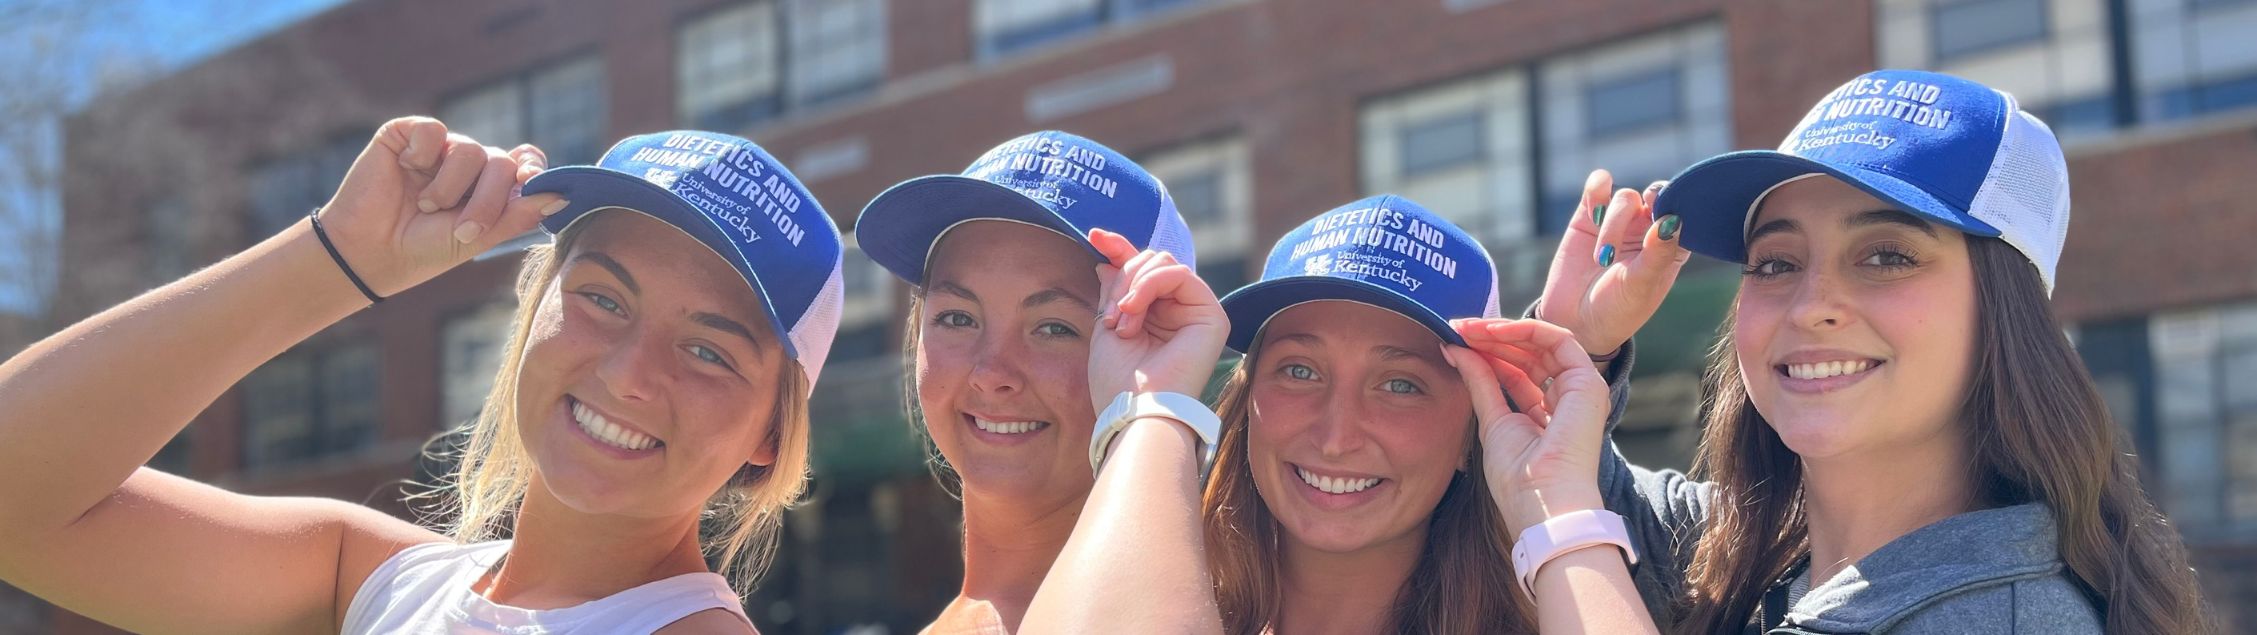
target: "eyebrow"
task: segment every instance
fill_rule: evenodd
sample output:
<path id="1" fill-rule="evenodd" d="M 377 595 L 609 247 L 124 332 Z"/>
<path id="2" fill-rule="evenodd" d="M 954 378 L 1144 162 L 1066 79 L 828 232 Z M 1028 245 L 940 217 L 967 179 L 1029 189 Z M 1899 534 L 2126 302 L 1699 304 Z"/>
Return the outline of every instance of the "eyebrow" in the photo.
<path id="1" fill-rule="evenodd" d="M 1905 212 L 1893 209 L 1878 209 L 1858 213 L 1845 222 L 1850 228 L 1879 225 L 1901 225 L 1922 231 L 1931 237 L 1936 237 L 1936 230 L 1932 224 Z"/>
<path id="2" fill-rule="evenodd" d="M 1799 225 L 1792 220 L 1784 219 L 1777 219 L 1762 224 L 1749 234 L 1744 243 L 1751 245 L 1767 235 L 1779 233 L 1801 233 Z"/>
<path id="3" fill-rule="evenodd" d="M 1844 224 L 1852 228 L 1880 225 L 1899 225 L 1918 230 L 1932 237 L 1936 237 L 1937 233 L 1933 224 L 1905 212 L 1894 209 L 1874 209 L 1855 214 L 1844 220 Z M 1752 231 L 1745 242 L 1750 244 L 1767 235 L 1777 233 L 1801 233 L 1801 227 L 1790 219 L 1777 219 L 1763 224 Z"/>
<path id="4" fill-rule="evenodd" d="M 1098 312 L 1093 304 L 1088 300 L 1061 287 L 1052 287 L 1030 295 L 1022 303 L 1022 308 L 1031 308 L 1055 302 L 1069 302 L 1083 308 L 1093 314 Z"/>
<path id="5" fill-rule="evenodd" d="M 1314 348 L 1323 348 L 1323 340 L 1312 334 L 1306 333 L 1288 333 L 1275 335 L 1260 343 L 1264 346 L 1273 346 L 1289 342 L 1295 343 Z"/>
<path id="6" fill-rule="evenodd" d="M 964 287 L 953 282 L 942 281 L 931 284 L 930 290 L 958 297 L 976 303 L 980 301 L 976 294 Z"/>
<path id="7" fill-rule="evenodd" d="M 631 292 L 639 295 L 641 292 L 638 284 L 625 267 L 607 255 L 600 252 L 582 252 L 575 260 L 583 260 L 594 263 L 611 272 Z"/>
<path id="8" fill-rule="evenodd" d="M 760 338 L 754 336 L 751 330 L 742 323 L 721 315 L 707 312 L 697 312 L 690 316 L 694 323 L 710 328 L 739 336 L 752 344 L 756 350 L 765 352 L 765 345 Z"/>
<path id="9" fill-rule="evenodd" d="M 1433 368 L 1439 369 L 1444 367 L 1444 363 L 1439 363 L 1430 357 L 1408 349 L 1390 345 L 1378 345 L 1372 349 L 1379 354 L 1381 361 L 1391 361 L 1403 359 L 1410 359 L 1415 360 Z"/>
<path id="10" fill-rule="evenodd" d="M 1097 312 L 1093 302 L 1062 287 L 1051 287 L 1030 295 L 1022 302 L 1022 308 L 1031 308 L 1055 302 L 1069 302 L 1086 309 L 1093 314 Z M 966 287 L 950 281 L 942 281 L 931 284 L 929 290 L 954 296 L 976 303 L 982 302 L 978 296 Z"/>

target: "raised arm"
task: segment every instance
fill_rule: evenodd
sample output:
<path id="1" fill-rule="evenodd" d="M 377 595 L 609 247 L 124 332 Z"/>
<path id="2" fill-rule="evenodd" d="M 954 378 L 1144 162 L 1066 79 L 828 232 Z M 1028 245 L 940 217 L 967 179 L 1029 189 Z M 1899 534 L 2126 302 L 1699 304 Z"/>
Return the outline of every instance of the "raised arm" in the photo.
<path id="1" fill-rule="evenodd" d="M 1597 481 L 1603 439 L 1610 406 L 1608 386 L 1571 334 L 1558 326 L 1535 320 L 1462 320 L 1453 324 L 1471 348 L 1445 346 L 1445 353 L 1467 383 L 1479 422 L 1484 473 L 1507 532 L 1515 541 L 1516 568 L 1531 528 L 1556 519 L 1605 509 Z M 1517 570 L 1524 589 L 1534 595 L 1540 633 L 1658 633 L 1627 567 L 1632 554 L 1608 545 L 1570 550 L 1529 563 L 1532 570 Z M 1522 408 L 1517 412 L 1507 407 L 1506 396 Z"/>
<path id="2" fill-rule="evenodd" d="M 1072 536 L 1046 576 L 1020 628 L 1027 633 L 1217 633 L 1222 627 L 1206 563 L 1200 520 L 1199 440 L 1188 427 L 1166 418 L 1142 418 L 1129 423 L 1112 444 Z M 1163 252 L 1137 252 L 1122 236 L 1093 229 L 1090 240 L 1110 261 L 1099 266 L 1104 313 L 1093 336 L 1089 384 L 1093 403 L 1102 411 L 1120 392 L 1171 392 L 1196 397 L 1207 383 L 1227 337 L 1228 322 L 1214 293 L 1193 271 Z"/>
<path id="3" fill-rule="evenodd" d="M 372 510 L 336 501 L 243 496 L 141 467 L 195 416 L 253 369 L 317 331 L 368 305 L 304 220 L 239 254 L 75 324 L 0 364 L 0 502 L 0 579 L 76 612 L 131 630 L 179 632 L 334 631 L 362 578 L 399 548 L 439 536 Z M 389 121 L 375 135 L 319 218 L 342 258 L 379 296 L 397 293 L 439 274 L 501 240 L 534 227 L 544 209 L 561 202 L 553 196 L 516 198 L 515 187 L 542 167 L 540 154 L 528 146 L 508 155 L 447 131 L 436 119 L 412 118 Z"/>

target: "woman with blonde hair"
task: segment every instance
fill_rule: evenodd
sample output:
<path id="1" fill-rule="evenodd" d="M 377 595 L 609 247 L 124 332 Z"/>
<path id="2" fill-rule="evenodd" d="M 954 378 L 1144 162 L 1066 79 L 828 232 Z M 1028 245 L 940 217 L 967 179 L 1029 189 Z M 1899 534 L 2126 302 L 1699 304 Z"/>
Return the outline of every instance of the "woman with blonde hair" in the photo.
<path id="1" fill-rule="evenodd" d="M 76 324 L 0 365 L 0 467 L 1 579 L 76 612 L 128 629 L 197 632 L 751 632 L 735 588 L 706 564 L 711 554 L 742 587 L 756 577 L 773 544 L 778 515 L 805 486 L 808 397 L 835 329 L 839 301 L 838 234 L 813 198 L 767 153 L 744 139 L 690 130 L 622 140 L 596 165 L 542 171 L 542 156 L 529 145 L 504 155 L 421 117 L 383 125 L 328 204 L 304 221 L 234 257 Z M 557 239 L 529 254 L 518 289 L 520 305 L 495 385 L 451 483 L 452 524 L 442 533 L 336 500 L 247 496 L 140 467 L 199 411 L 262 362 L 364 306 L 413 287 L 538 224 Z M 723 531 L 700 532 L 710 516 Z"/>

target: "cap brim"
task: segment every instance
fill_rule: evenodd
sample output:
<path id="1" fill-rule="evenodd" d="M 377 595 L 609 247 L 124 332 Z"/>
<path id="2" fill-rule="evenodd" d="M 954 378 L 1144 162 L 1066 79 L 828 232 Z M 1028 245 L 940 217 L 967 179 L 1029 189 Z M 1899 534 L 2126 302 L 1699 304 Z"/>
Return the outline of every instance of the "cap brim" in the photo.
<path id="1" fill-rule="evenodd" d="M 1233 351 L 1248 353 L 1265 324 L 1277 314 L 1293 306 L 1313 301 L 1340 300 L 1362 303 L 1398 313 L 1426 327 L 1443 340 L 1451 344 L 1463 346 L 1465 342 L 1450 325 L 1449 320 L 1398 292 L 1368 282 L 1328 276 L 1296 276 L 1270 279 L 1240 288 L 1220 300 L 1230 322 L 1231 330 L 1227 344 Z"/>
<path id="2" fill-rule="evenodd" d="M 673 226 L 694 238 L 739 272 L 758 298 L 775 337 L 793 360 L 800 357 L 760 279 L 759 273 L 750 267 L 750 261 L 726 235 L 714 219 L 693 207 L 679 195 L 635 176 L 595 166 L 567 166 L 544 171 L 525 184 L 522 194 L 558 193 L 570 201 L 567 206 L 542 221 L 541 227 L 551 235 L 560 234 L 597 211 L 612 208 L 623 208 L 639 212 Z"/>
<path id="3" fill-rule="evenodd" d="M 1774 151 L 1759 150 L 1728 153 L 1694 164 L 1669 181 L 1655 203 L 1655 214 L 1677 214 L 1682 220 L 1680 244 L 1692 252 L 1732 262 L 1746 261 L 1746 238 L 1760 198 L 1782 183 L 1809 174 L 1827 174 L 1897 207 L 1975 236 L 1998 236 L 1999 230 L 1967 214 L 1962 207 L 1943 201 L 1914 184 L 1885 172 L 1854 166 L 1837 166 Z"/>
<path id="4" fill-rule="evenodd" d="M 1097 254 L 1082 231 L 1042 204 L 1013 189 L 984 180 L 956 175 L 938 175 L 916 178 L 896 185 L 873 198 L 860 214 L 853 228 L 862 251 L 874 261 L 912 285 L 923 285 L 924 271 L 934 246 L 944 233 L 965 221 L 990 219 L 1020 222 L 1054 230 Z"/>

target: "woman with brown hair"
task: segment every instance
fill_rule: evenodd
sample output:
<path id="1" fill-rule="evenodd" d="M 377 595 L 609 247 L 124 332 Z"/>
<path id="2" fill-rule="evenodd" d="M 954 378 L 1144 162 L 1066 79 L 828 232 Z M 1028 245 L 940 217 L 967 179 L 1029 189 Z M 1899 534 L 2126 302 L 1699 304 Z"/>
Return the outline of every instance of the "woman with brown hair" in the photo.
<path id="1" fill-rule="evenodd" d="M 1444 352 L 1459 341 L 1448 320 L 1498 316 L 1493 264 L 1482 247 L 1450 222 L 1401 197 L 1379 195 L 1321 213 L 1277 241 L 1261 279 L 1221 300 L 1233 323 L 1230 346 L 1247 354 L 1223 386 L 1218 412 L 1224 429 L 1202 507 L 1208 559 L 1227 633 L 1316 632 L 1485 633 L 1531 631 L 1504 553 L 1507 539 L 1487 491 L 1470 394 Z"/>
<path id="2" fill-rule="evenodd" d="M 958 595 L 927 628 L 928 633 L 994 633 L 1017 631 L 1038 588 L 1072 534 L 1094 482 L 1087 447 L 1101 406 L 1115 395 L 1091 393 L 1092 340 L 1099 336 L 1101 245 L 1118 245 L 1187 270 L 1195 264 L 1189 231 L 1160 182 L 1129 159 L 1094 141 L 1063 132 L 1043 131 L 1008 140 L 975 160 L 963 173 L 926 176 L 899 183 L 870 201 L 856 223 L 857 239 L 871 259 L 913 287 L 904 349 L 912 422 L 929 441 L 937 477 L 963 500 L 964 578 Z M 1205 374 L 1166 391 L 1197 393 Z M 1213 354 L 1200 367 L 1211 375 Z"/>
<path id="3" fill-rule="evenodd" d="M 1696 471 L 1707 483 L 1629 466 L 1597 436 L 1575 437 L 1590 421 L 1530 432 L 1554 451 L 1506 470 L 1507 514 L 1514 526 L 1524 544 L 1603 501 L 1626 521 L 1552 553 L 1595 544 L 1621 545 L 1639 560 L 1636 576 L 1657 621 L 1677 632 L 1872 633 L 1898 632 L 2179 633 L 2209 630 L 2183 545 L 2137 483 L 2137 466 L 2047 301 L 2069 216 L 2065 161 L 2050 131 L 2004 93 L 1959 78 L 1914 71 L 1878 71 L 1853 79 L 1818 103 L 1777 152 L 1739 152 L 1697 163 L 1649 199 L 1625 189 L 1600 206 L 1607 179 L 1595 174 L 1539 312 L 1595 351 L 1622 351 L 1612 365 L 1629 364 L 1628 337 L 1651 315 L 1688 251 L 1745 264 L 1743 281 L 1709 369 L 1710 389 Z M 1472 345 L 1503 367 L 1531 358 L 1506 323 L 1463 324 Z M 1578 593 L 1536 591 L 1543 614 L 1585 611 Z M 1577 578 L 1578 582 L 1619 583 L 1622 573 Z M 1532 500 L 1554 503 L 1531 514 Z"/>

